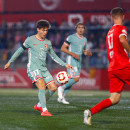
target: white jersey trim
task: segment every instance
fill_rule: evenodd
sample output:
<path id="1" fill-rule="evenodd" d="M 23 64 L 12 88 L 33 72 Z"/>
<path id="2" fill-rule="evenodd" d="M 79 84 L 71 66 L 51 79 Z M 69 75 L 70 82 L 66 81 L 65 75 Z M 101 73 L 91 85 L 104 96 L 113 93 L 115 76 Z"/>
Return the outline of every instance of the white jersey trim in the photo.
<path id="1" fill-rule="evenodd" d="M 28 48 L 28 59 L 29 57 L 28 68 L 30 72 L 31 59 L 31 55 L 30 48 Z"/>
<path id="2" fill-rule="evenodd" d="M 120 36 L 125 35 L 127 39 L 127 34 L 120 34 L 119 37 L 120 39 Z"/>
<path id="3" fill-rule="evenodd" d="M 68 59 L 68 64 L 70 64 L 71 60 L 71 56 L 69 54 Z"/>

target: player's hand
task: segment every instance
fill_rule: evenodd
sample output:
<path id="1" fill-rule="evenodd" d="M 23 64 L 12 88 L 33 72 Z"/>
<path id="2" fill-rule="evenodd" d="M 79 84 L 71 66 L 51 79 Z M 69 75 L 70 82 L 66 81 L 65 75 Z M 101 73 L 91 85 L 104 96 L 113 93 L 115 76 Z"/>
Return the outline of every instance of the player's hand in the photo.
<path id="1" fill-rule="evenodd" d="M 4 67 L 4 69 L 8 69 L 10 65 L 9 61 Z"/>
<path id="2" fill-rule="evenodd" d="M 71 56 L 78 60 L 79 58 L 80 57 L 76 54 L 74 53 L 70 54 L 73 55 Z"/>
<path id="3" fill-rule="evenodd" d="M 73 70 L 73 66 L 69 65 L 71 64 L 66 64 L 66 68 L 71 69 L 72 68 Z"/>
<path id="4" fill-rule="evenodd" d="M 89 50 L 84 50 L 84 55 L 88 56 L 92 56 L 92 52 L 88 51 Z"/>

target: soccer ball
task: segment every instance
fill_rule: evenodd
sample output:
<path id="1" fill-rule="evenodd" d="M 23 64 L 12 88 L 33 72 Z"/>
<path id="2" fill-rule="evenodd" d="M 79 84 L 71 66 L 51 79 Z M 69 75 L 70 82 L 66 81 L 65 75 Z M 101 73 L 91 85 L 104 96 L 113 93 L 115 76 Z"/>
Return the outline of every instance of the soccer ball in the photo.
<path id="1" fill-rule="evenodd" d="M 57 82 L 61 84 L 63 84 L 67 83 L 69 79 L 68 74 L 66 71 L 62 71 L 58 73 L 56 77 Z"/>

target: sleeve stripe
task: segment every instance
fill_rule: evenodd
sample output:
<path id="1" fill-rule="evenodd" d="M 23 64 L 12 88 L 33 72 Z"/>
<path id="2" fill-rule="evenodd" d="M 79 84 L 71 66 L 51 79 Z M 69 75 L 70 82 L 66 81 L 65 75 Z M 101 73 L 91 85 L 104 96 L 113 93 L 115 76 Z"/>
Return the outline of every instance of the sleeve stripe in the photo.
<path id="1" fill-rule="evenodd" d="M 63 43 L 68 46 L 69 46 L 69 44 L 65 42 Z"/>
<path id="2" fill-rule="evenodd" d="M 125 33 L 121 34 L 119 36 L 120 39 L 120 36 L 125 35 L 127 38 L 127 34 Z"/>
<path id="3" fill-rule="evenodd" d="M 64 41 L 69 44 L 71 43 L 68 41 Z"/>
<path id="4" fill-rule="evenodd" d="M 24 50 L 27 49 L 23 44 L 22 47 Z"/>

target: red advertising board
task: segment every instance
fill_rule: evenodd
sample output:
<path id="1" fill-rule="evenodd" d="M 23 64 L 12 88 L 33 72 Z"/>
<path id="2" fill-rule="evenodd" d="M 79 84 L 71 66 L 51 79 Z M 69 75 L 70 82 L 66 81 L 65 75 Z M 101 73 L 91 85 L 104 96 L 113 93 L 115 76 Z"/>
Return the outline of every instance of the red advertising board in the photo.
<path id="1" fill-rule="evenodd" d="M 88 11 L 95 10 L 109 10 L 113 8 L 118 6 L 119 0 L 87 0 L 3 0 L 5 1 L 5 5 L 4 5 L 6 13 L 7 12 L 20 12 L 43 11 L 73 11 L 78 10 L 76 11 L 83 10 L 90 10 Z"/>
<path id="2" fill-rule="evenodd" d="M 130 0 L 122 0 L 121 3 L 121 7 L 126 10 L 129 10 L 130 8 Z"/>
<path id="3" fill-rule="evenodd" d="M 32 84 L 30 80 L 27 75 L 26 69 L 17 69 L 16 71 L 12 71 L 11 69 L 8 70 L 0 69 L 0 87 L 5 88 L 31 88 L 32 86 Z"/>
<path id="4" fill-rule="evenodd" d="M 99 90 L 100 89 L 100 85 L 98 81 L 97 83 L 96 76 L 96 72 L 93 77 L 90 77 L 90 74 L 84 69 L 81 70 L 80 78 L 79 82 L 74 85 L 73 88 L 73 89 L 80 90 Z M 55 81 L 58 86 L 61 84 L 58 84 L 56 80 L 56 76 L 58 72 L 63 71 L 63 69 L 56 69 L 52 71 L 51 74 L 52 74 Z"/>
<path id="5" fill-rule="evenodd" d="M 64 20 L 68 22 L 70 26 L 72 25 L 74 21 L 78 19 L 81 22 L 86 23 L 86 20 L 90 19 L 91 22 L 95 21 L 95 18 L 98 22 L 99 20 L 99 23 L 104 24 L 108 24 L 106 23 L 110 24 L 110 17 L 109 13 L 62 13 L 62 16 L 61 14 L 59 18 L 59 13 L 41 14 L 41 13 L 39 14 L 3 14 L 5 15 L 0 14 L 0 21 L 4 20 L 3 19 L 7 21 L 8 22 L 18 22 L 20 20 L 25 20 L 29 21 L 31 20 L 36 21 L 40 19 L 45 19 L 50 21 L 51 23 L 52 19 L 55 19 L 59 24 L 59 26 L 62 22 L 62 20 Z M 130 13 L 126 13 L 125 18 L 126 19 L 130 20 Z"/>
<path id="6" fill-rule="evenodd" d="M 72 89 L 77 90 L 109 90 L 109 86 L 108 71 L 105 69 L 101 69 L 91 70 L 89 74 L 85 69 L 82 69 L 81 72 L 80 78 L 79 82 L 74 85 Z M 10 68 L 9 70 L 0 69 L 0 88 L 32 88 L 32 81 L 28 78 L 27 74 L 26 69 L 19 68 L 14 71 L 13 72 Z M 58 87 L 61 84 L 58 84 L 56 80 L 56 76 L 58 72 L 63 71 L 63 69 L 54 69 L 51 73 Z M 130 91 L 130 86 L 128 85 L 127 84 L 123 90 Z"/>
<path id="7" fill-rule="evenodd" d="M 0 0 L 0 12 L 3 12 L 3 0 Z"/>

